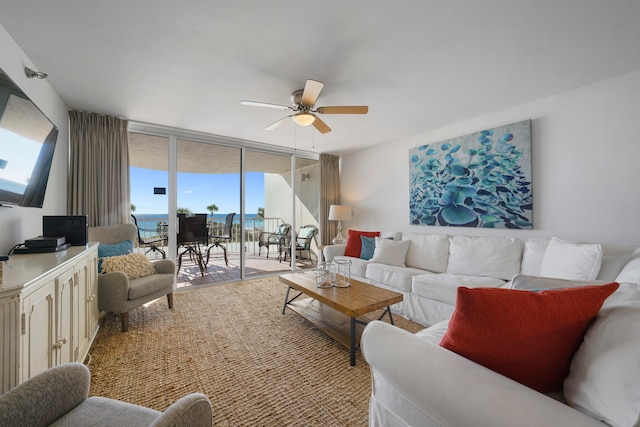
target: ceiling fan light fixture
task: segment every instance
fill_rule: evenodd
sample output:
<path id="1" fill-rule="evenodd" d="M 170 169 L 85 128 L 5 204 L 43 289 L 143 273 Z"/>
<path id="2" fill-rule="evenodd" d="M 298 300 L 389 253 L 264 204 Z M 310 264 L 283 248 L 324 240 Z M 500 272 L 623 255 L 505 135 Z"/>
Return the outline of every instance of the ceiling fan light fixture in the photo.
<path id="1" fill-rule="evenodd" d="M 315 120 L 316 118 L 313 114 L 307 113 L 299 113 L 292 116 L 292 120 L 297 124 L 301 126 L 308 126 L 312 124 Z"/>

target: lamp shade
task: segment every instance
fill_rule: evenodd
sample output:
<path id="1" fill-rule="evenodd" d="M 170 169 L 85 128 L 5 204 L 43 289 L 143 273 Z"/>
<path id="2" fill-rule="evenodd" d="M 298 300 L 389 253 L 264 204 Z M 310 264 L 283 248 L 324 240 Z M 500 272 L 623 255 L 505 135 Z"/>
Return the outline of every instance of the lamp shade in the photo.
<path id="1" fill-rule="evenodd" d="M 316 117 L 314 115 L 307 113 L 298 113 L 292 116 L 292 120 L 301 126 L 308 126 L 312 124 L 315 120 Z"/>
<path id="2" fill-rule="evenodd" d="M 352 212 L 350 206 L 344 205 L 330 205 L 329 214 L 328 219 L 335 221 L 347 221 L 351 219 Z"/>

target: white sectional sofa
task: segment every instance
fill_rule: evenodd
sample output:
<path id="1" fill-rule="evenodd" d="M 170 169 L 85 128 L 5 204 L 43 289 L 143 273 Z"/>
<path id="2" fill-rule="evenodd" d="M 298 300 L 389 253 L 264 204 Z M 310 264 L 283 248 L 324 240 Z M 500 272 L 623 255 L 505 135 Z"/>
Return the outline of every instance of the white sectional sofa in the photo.
<path id="1" fill-rule="evenodd" d="M 602 247 L 597 244 L 578 244 L 556 239 L 529 239 L 523 240 L 513 237 L 450 236 L 442 234 L 417 233 L 407 234 L 381 232 L 381 239 L 410 241 L 402 265 L 396 257 L 394 266 L 384 262 L 390 257 L 384 256 L 367 260 L 344 255 L 346 244 L 325 246 L 323 250 L 324 261 L 330 262 L 334 259 L 347 259 L 351 261 L 351 277 L 364 282 L 402 293 L 403 301 L 391 307 L 392 311 L 425 326 L 429 326 L 450 318 L 455 306 L 457 287 L 503 287 L 516 274 L 553 277 L 578 280 L 585 279 L 613 280 L 631 254 L 625 253 L 604 257 Z M 550 241 L 554 250 L 546 253 Z"/>
<path id="2" fill-rule="evenodd" d="M 405 259 L 406 267 L 379 263 L 380 257 L 367 260 L 346 257 L 353 262 L 352 276 L 369 283 L 402 292 L 406 300 L 392 309 L 428 327 L 415 335 L 380 321 L 372 322 L 365 328 L 360 347 L 372 371 L 372 392 L 369 411 L 369 425 L 373 427 L 510 426 L 589 426 L 640 427 L 640 248 L 634 252 L 603 256 L 602 248 L 596 244 L 574 244 L 557 239 L 531 239 L 522 241 L 512 238 L 408 234 L 402 239 L 411 241 Z M 439 345 L 449 326 L 449 318 L 455 310 L 457 286 L 525 289 L 535 291 L 613 282 L 619 282 L 620 286 L 604 303 L 570 360 L 570 369 L 561 390 L 545 395 Z M 344 246 L 334 245 L 324 249 L 325 260 L 344 257 Z"/>

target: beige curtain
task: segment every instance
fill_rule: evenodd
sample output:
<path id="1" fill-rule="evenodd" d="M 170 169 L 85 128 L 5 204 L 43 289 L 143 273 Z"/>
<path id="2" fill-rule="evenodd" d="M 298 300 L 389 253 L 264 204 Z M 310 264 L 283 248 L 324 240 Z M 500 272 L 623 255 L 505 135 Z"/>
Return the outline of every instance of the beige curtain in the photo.
<path id="1" fill-rule="evenodd" d="M 113 117 L 78 111 L 70 111 L 70 175 L 68 187 L 69 215 L 88 215 L 88 226 L 119 224 L 130 222 L 129 159 L 127 121 Z"/>
<path id="2" fill-rule="evenodd" d="M 322 246 L 331 244 L 331 241 L 337 232 L 337 223 L 334 221 L 328 221 L 329 207 L 335 204 L 340 204 L 340 186 L 339 157 L 334 155 L 326 154 L 321 154 L 319 158 L 320 170 L 320 204 L 319 233 L 320 239 L 319 244 Z"/>

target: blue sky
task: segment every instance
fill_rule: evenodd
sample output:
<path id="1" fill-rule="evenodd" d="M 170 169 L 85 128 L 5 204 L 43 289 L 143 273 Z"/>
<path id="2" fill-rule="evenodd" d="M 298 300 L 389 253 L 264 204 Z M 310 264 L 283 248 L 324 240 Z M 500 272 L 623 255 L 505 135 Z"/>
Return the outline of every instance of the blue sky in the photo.
<path id="1" fill-rule="evenodd" d="M 188 208 L 194 213 L 208 213 L 206 206 L 216 204 L 219 209 L 216 213 L 223 214 L 240 211 L 240 174 L 210 174 L 178 173 L 178 190 L 177 199 L 179 208 Z M 153 187 L 168 187 L 168 172 L 134 167 L 130 167 L 131 203 L 136 206 L 135 212 L 139 214 L 159 214 L 168 212 L 167 201 L 168 195 L 153 195 Z M 264 173 L 251 172 L 246 174 L 246 214 L 256 214 L 259 207 L 264 207 Z"/>

